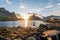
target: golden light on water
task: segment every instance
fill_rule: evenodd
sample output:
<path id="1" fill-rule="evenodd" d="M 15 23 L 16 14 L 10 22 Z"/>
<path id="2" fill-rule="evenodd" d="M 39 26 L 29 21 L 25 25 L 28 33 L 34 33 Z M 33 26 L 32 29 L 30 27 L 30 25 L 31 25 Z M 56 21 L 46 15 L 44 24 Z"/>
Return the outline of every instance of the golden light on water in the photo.
<path id="1" fill-rule="evenodd" d="M 24 24 L 25 26 L 23 27 L 27 27 L 28 25 L 28 20 L 29 16 L 30 16 L 32 15 L 25 14 L 21 14 L 21 17 L 16 17 L 19 18 L 23 18 L 24 20 Z"/>
<path id="2" fill-rule="evenodd" d="M 25 22 L 25 27 L 29 26 L 28 25 L 28 20 L 29 16 L 28 15 L 24 15 L 23 17 Z"/>
<path id="3" fill-rule="evenodd" d="M 26 16 L 24 16 L 25 23 L 25 27 L 27 27 L 28 23 L 28 17 Z"/>

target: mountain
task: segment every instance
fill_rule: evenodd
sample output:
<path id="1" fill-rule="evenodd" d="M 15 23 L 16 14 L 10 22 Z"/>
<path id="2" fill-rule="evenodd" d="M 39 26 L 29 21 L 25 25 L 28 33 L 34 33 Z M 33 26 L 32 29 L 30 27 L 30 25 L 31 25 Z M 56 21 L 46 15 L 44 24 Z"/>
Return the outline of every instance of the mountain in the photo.
<path id="1" fill-rule="evenodd" d="M 31 16 L 30 16 L 28 20 L 41 20 L 41 18 L 37 16 L 33 15 Z"/>
<path id="2" fill-rule="evenodd" d="M 43 20 L 46 21 L 51 19 L 51 18 L 55 20 L 56 21 L 60 21 L 60 16 L 51 15 L 51 16 L 44 17 Z"/>
<path id="3" fill-rule="evenodd" d="M 16 20 L 17 18 L 15 14 L 15 12 L 10 12 L 4 8 L 2 8 L 4 7 L 0 8 L 0 20 Z"/>
<path id="4" fill-rule="evenodd" d="M 4 16 L 13 16 L 11 17 L 15 16 L 15 13 L 13 11 L 12 13 L 8 11 L 4 8 L 0 8 L 0 14 Z"/>

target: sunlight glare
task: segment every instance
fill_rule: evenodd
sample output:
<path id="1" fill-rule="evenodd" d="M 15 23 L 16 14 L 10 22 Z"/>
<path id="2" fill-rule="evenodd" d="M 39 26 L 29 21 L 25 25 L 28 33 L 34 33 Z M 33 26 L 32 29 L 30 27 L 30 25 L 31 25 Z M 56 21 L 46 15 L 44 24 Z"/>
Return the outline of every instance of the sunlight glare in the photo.
<path id="1" fill-rule="evenodd" d="M 25 23 L 25 27 L 29 26 L 28 25 L 28 20 L 29 16 L 27 14 L 23 15 L 23 16 Z"/>
<path id="2" fill-rule="evenodd" d="M 16 17 L 19 18 L 21 17 Z"/>

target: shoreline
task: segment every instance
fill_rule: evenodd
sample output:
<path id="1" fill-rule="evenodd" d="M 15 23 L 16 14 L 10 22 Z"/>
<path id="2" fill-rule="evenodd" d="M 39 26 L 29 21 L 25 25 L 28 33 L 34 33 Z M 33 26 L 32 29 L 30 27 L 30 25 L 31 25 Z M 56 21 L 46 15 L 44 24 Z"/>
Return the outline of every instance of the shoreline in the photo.
<path id="1" fill-rule="evenodd" d="M 43 28 L 24 28 L 24 27 L 12 27 L 11 29 L 10 27 L 2 27 L 0 28 L 0 33 L 1 35 L 0 35 L 0 38 L 9 39 L 10 40 L 12 37 L 13 39 L 20 39 L 21 38 L 21 39 L 25 39 L 31 37 L 36 39 L 37 36 L 39 40 L 39 37 L 46 38 L 46 37 L 44 37 L 43 32 L 46 33 L 47 32 L 47 33 L 49 32 L 51 33 L 48 29 L 47 30 Z M 53 29 L 53 30 L 55 30 Z M 48 31 L 48 32 L 47 31 Z"/>

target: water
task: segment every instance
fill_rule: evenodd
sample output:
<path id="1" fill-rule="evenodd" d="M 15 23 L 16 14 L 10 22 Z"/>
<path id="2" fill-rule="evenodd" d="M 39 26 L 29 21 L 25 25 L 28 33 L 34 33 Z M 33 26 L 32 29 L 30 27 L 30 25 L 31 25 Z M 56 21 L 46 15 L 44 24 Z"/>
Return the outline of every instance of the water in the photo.
<path id="1" fill-rule="evenodd" d="M 0 27 L 17 27 L 18 26 L 25 27 L 29 26 L 27 27 L 39 27 L 40 24 L 44 23 L 44 22 L 36 20 L 34 20 L 36 21 L 32 20 L 27 21 L 21 20 L 17 21 L 0 21 Z"/>

